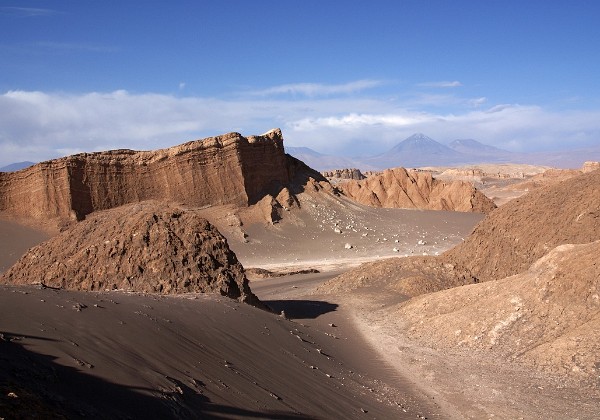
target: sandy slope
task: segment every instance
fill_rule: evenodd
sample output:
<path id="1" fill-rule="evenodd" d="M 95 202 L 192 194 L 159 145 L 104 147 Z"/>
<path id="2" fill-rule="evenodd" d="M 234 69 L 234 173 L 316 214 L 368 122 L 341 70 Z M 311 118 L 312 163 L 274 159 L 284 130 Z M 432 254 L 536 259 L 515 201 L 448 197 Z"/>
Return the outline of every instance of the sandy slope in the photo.
<path id="1" fill-rule="evenodd" d="M 98 293 L 2 286 L 0 290 L 0 346 L 2 350 L 0 360 L 0 413 L 7 418 L 29 412 L 31 404 L 40 404 L 39 409 L 61 414 L 68 418 L 248 418 L 290 419 L 332 418 L 415 418 L 415 413 L 405 413 L 392 394 L 372 391 L 371 379 L 337 357 L 335 338 L 281 317 L 229 299 L 208 295 L 190 295 L 183 297 L 147 296 L 114 292 Z M 10 391 L 18 398 L 9 398 Z"/>
<path id="2" fill-rule="evenodd" d="M 2 286 L 0 290 L 0 390 L 0 417 L 9 418 L 34 412 L 49 418 L 128 418 L 166 417 L 199 418 L 340 418 L 417 418 L 417 414 L 432 413 L 429 418 L 439 417 L 439 410 L 425 402 L 410 381 L 381 381 L 382 374 L 389 370 L 373 359 L 377 358 L 357 336 L 357 332 L 346 325 L 333 335 L 325 320 L 343 324 L 337 305 L 324 299 L 288 296 L 285 304 L 296 308 L 287 315 L 292 318 L 309 317 L 295 322 L 225 298 L 207 295 L 172 297 L 105 292 L 76 292 L 61 290 Z M 2 237 L 4 243 L 19 243 L 35 231 L 10 223 L 0 225 L 14 233 Z M 44 233 L 22 242 L 28 246 L 45 238 Z M 7 265 L 18 256 L 3 254 Z M 310 318 L 318 319 L 319 325 L 309 325 Z M 276 298 L 269 301 L 278 310 Z M 26 245 L 13 251 L 25 252 Z"/>
<path id="3" fill-rule="evenodd" d="M 203 214 L 228 240 L 230 246 L 244 267 L 258 267 L 271 269 L 296 268 L 315 268 L 326 270 L 357 265 L 363 262 L 394 256 L 411 255 L 433 255 L 441 253 L 460 242 L 484 216 L 477 213 L 374 208 L 356 203 L 348 199 L 327 194 L 313 195 L 305 193 L 298 195 L 302 206 L 285 213 L 283 220 L 273 225 L 262 220 L 247 222 L 239 226 L 230 210 L 219 208 L 205 209 Z M 347 250 L 346 244 L 352 247 Z"/>
<path id="4" fill-rule="evenodd" d="M 0 218 L 0 273 L 6 270 L 16 262 L 28 249 L 49 238 L 50 235 L 40 230 L 27 227 L 10 220 Z"/>

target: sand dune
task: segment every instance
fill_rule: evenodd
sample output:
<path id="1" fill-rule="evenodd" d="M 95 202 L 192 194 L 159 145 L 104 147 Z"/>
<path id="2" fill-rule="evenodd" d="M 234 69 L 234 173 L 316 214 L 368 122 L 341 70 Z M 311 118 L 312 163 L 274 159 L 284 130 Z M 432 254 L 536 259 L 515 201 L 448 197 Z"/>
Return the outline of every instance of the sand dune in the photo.
<path id="1" fill-rule="evenodd" d="M 28 249 L 49 238 L 51 236 L 46 232 L 28 227 L 10 220 L 0 218 L 0 273 L 4 272 L 18 260 Z"/>
<path id="2" fill-rule="evenodd" d="M 415 418 L 417 407 L 402 411 L 403 404 L 396 394 L 373 388 L 373 379 L 337 356 L 337 340 L 321 332 L 233 300 L 212 295 L 189 295 L 174 297 L 107 292 L 99 293 L 2 286 L 0 290 L 0 346 L 3 355 L 0 359 L 1 412 L 6 419 L 30 414 L 32 405 L 42 415 L 52 413 L 55 418 L 209 418 L 230 419 L 253 418 L 287 419 L 380 418 Z M 11 391 L 15 398 L 6 397 Z"/>

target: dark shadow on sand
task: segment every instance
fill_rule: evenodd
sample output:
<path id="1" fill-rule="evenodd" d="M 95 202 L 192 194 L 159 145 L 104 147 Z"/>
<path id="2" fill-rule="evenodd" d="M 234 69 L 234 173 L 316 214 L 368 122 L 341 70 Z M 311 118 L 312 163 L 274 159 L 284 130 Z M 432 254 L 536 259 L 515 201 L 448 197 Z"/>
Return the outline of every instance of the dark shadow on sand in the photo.
<path id="1" fill-rule="evenodd" d="M 274 312 L 280 314 L 283 310 L 287 319 L 314 319 L 324 314 L 338 310 L 338 305 L 324 301 L 302 300 L 268 300 L 262 302 L 265 304 Z"/>
<path id="2" fill-rule="evenodd" d="M 259 412 L 243 408 L 212 403 L 199 389 L 194 389 L 182 382 L 173 378 L 167 378 L 174 386 L 172 391 L 161 391 L 154 389 L 143 389 L 115 384 L 76 369 L 56 363 L 55 357 L 36 353 L 24 347 L 19 339 L 27 336 L 0 332 L 0 403 L 0 415 L 4 418 L 26 419 L 31 418 L 58 419 L 211 419 L 229 419 L 233 418 L 311 420 L 313 417 L 292 412 L 276 411 Z M 200 389 L 205 385 L 199 380 L 195 380 Z M 145 395 L 136 391 L 146 391 Z M 148 395 L 149 391 L 155 395 Z"/>

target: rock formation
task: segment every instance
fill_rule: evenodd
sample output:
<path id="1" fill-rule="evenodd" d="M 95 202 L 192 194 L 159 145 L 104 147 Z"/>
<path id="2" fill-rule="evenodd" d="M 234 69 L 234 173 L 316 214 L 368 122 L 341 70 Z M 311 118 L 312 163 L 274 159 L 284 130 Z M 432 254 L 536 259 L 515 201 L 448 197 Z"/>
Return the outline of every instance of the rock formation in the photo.
<path id="1" fill-rule="evenodd" d="M 445 257 L 451 262 L 467 269 L 480 281 L 495 280 L 519 273 L 525 270 L 533 263 L 558 245 L 587 243 L 600 239 L 600 171 L 594 171 L 537 189 L 500 207 L 478 224 L 471 236 L 461 244 L 446 253 Z"/>
<path id="2" fill-rule="evenodd" d="M 396 168 L 383 171 L 380 175 L 374 175 L 364 180 L 358 181 L 349 181 L 339 184 L 338 188 L 348 197 L 360 203 L 376 207 L 441 210 L 488 213 L 496 207 L 493 202 L 467 182 L 457 181 L 448 183 L 434 179 L 430 172 L 408 171 L 403 168 Z"/>
<path id="3" fill-rule="evenodd" d="M 350 290 L 376 282 L 387 285 L 395 291 L 408 296 L 415 296 L 462 285 L 501 279 L 526 271 L 532 264 L 557 246 L 567 244 L 583 244 L 600 240 L 600 169 L 537 189 L 498 208 L 477 225 L 471 235 L 462 243 L 438 257 L 419 257 L 386 259 L 361 266 L 345 273 L 320 287 L 320 291 L 335 290 Z"/>
<path id="4" fill-rule="evenodd" d="M 600 351 L 600 267 L 597 262 L 600 251 L 600 240 L 586 244 L 558 246 L 521 273 L 501 280 L 446 290 L 412 299 L 391 314 L 393 319 L 402 320 L 397 327 L 409 335 L 436 347 L 463 347 L 481 350 L 493 350 L 507 357 L 526 361 L 541 369 L 563 374 L 573 374 L 580 379 L 592 379 L 593 386 L 597 386 L 598 355 Z"/>
<path id="5" fill-rule="evenodd" d="M 15 173 L 0 173 L 0 211 L 7 211 L 24 217 L 74 219 L 80 220 L 92 212 L 150 199 L 173 202 L 196 207 L 221 204 L 233 204 L 244 206 L 256 203 L 267 194 L 277 196 L 283 186 L 287 186 L 293 176 L 290 172 L 289 160 L 294 158 L 285 155 L 281 131 L 276 129 L 260 136 L 243 137 L 237 132 L 190 142 L 171 148 L 145 152 L 126 150 L 79 154 L 41 163 Z"/>
<path id="6" fill-rule="evenodd" d="M 83 221 L 45 242 L 33 248 L 10 269 L 0 277 L 0 284 L 23 284 L 40 283 L 47 286 L 74 290 L 97 291 L 120 289 L 142 292 L 171 294 L 189 292 L 212 292 L 257 305 L 258 301 L 250 290 L 243 268 L 221 234 L 194 210 L 183 210 L 156 202 L 145 202 L 127 205 L 109 210 L 96 212 Z"/>
<path id="7" fill-rule="evenodd" d="M 592 161 L 585 161 L 583 165 L 581 171 L 584 173 L 595 171 L 595 170 L 600 169 L 600 162 Z"/>
<path id="8" fill-rule="evenodd" d="M 348 179 L 359 180 L 365 179 L 366 177 L 359 169 L 353 168 L 346 168 L 342 169 L 338 169 L 330 171 L 321 172 L 322 175 L 327 178 L 340 179 L 344 180 Z"/>
<path id="9" fill-rule="evenodd" d="M 343 274 L 318 288 L 319 293 L 356 291 L 355 299 L 365 299 L 359 290 L 377 290 L 385 297 L 404 295 L 412 298 L 391 307 L 382 306 L 374 317 L 385 320 L 385 325 L 400 336 L 410 338 L 436 350 L 466 348 L 466 354 L 480 351 L 500 360 L 523 362 L 543 371 L 561 374 L 561 384 L 567 377 L 579 386 L 583 383 L 597 389 L 600 345 L 600 268 L 597 261 L 600 250 L 600 169 L 545 186 L 509 202 L 488 215 L 464 242 L 439 257 L 418 257 L 389 259 L 366 264 Z"/>

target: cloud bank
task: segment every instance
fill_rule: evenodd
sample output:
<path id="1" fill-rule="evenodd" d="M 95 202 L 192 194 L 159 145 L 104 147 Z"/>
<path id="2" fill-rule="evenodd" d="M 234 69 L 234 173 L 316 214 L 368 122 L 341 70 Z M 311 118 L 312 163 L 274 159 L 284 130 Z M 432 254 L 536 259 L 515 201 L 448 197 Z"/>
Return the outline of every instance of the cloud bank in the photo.
<path id="1" fill-rule="evenodd" d="M 39 161 L 79 152 L 124 148 L 143 150 L 168 147 L 194 139 L 236 131 L 246 135 L 259 134 L 275 127 L 282 128 L 287 145 L 306 146 L 323 153 L 350 156 L 381 154 L 414 132 L 422 132 L 439 141 L 446 142 L 459 138 L 472 138 L 488 144 L 514 151 L 563 150 L 587 147 L 600 144 L 600 110 L 551 111 L 539 105 L 489 104 L 484 108 L 486 98 L 437 97 L 433 100 L 452 105 L 452 109 L 442 112 L 422 105 L 422 98 L 404 99 L 362 96 L 349 93 L 375 86 L 377 82 L 359 81 L 343 85 L 318 85 L 302 84 L 278 86 L 264 91 L 272 92 L 259 97 L 244 95 L 231 98 L 189 97 L 150 93 L 137 94 L 121 90 L 104 93 L 95 92 L 80 94 L 53 93 L 26 91 L 10 91 L 0 95 L 0 166 L 23 160 Z M 294 97 L 301 92 L 302 98 Z"/>

